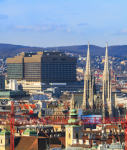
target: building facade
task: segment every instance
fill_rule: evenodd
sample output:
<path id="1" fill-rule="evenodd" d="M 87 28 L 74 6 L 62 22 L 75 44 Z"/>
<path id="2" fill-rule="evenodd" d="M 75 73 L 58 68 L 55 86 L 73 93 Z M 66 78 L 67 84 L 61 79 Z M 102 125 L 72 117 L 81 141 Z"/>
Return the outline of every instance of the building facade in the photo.
<path id="1" fill-rule="evenodd" d="M 5 89 L 5 76 L 1 74 L 0 77 L 0 89 Z"/>
<path id="2" fill-rule="evenodd" d="M 79 125 L 78 114 L 76 109 L 75 108 L 75 100 L 73 95 L 72 93 L 72 97 L 70 105 L 70 112 L 69 116 L 68 125 L 65 126 L 66 130 L 65 128 L 66 133 L 65 131 L 66 136 L 65 134 L 66 149 L 72 145 L 72 144 L 76 142 L 76 143 L 78 142 L 82 142 L 83 144 L 82 135 L 82 127 L 83 126 Z"/>
<path id="3" fill-rule="evenodd" d="M 62 52 L 40 52 L 42 51 L 35 53 L 20 53 L 20 55 L 13 58 L 7 58 L 7 78 L 10 79 L 24 80 L 33 82 L 52 83 L 61 83 L 72 82 L 76 82 L 76 68 L 77 58 L 75 57 L 70 57 L 66 55 Z"/>

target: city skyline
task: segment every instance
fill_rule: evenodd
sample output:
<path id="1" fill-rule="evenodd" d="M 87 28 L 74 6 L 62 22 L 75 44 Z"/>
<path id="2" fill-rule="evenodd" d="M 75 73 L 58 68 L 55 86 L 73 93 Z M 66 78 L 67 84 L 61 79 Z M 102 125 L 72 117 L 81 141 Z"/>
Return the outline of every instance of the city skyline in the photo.
<path id="1" fill-rule="evenodd" d="M 108 45 L 126 45 L 127 29 L 127 21 L 124 15 L 127 13 L 126 6 L 127 2 L 124 0 L 122 2 L 117 0 L 107 1 L 95 0 L 88 1 L 78 0 L 80 1 L 73 0 L 65 1 L 61 0 L 61 1 L 56 0 L 52 1 L 51 0 L 43 1 L 45 0 L 39 1 L 41 0 L 34 1 L 26 0 L 28 1 L 20 0 L 16 1 L 14 0 L 8 1 L 10 0 L 0 0 L 0 32 L 1 34 L 0 39 L 0 43 L 6 43 L 19 45 L 34 46 L 47 47 L 79 45 L 84 45 L 89 41 L 93 45 L 98 45 L 104 47 L 106 42 L 108 42 Z"/>

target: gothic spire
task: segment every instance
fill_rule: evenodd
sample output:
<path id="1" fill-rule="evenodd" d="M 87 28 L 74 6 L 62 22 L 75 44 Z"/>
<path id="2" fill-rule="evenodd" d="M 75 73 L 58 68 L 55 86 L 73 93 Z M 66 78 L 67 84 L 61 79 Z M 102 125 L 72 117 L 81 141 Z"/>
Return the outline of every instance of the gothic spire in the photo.
<path id="1" fill-rule="evenodd" d="M 107 46 L 108 48 L 108 43 L 106 43 L 106 49 L 105 56 L 105 60 L 104 71 L 106 74 L 109 70 L 109 67 L 108 62 L 109 64 L 108 57 L 108 50 Z"/>
<path id="2" fill-rule="evenodd" d="M 87 57 L 86 68 L 86 72 L 84 73 L 89 74 L 90 74 L 91 70 L 90 65 L 90 58 L 89 45 L 89 41 L 88 44 Z"/>
<path id="3" fill-rule="evenodd" d="M 74 94 L 72 92 L 72 95 L 70 105 L 70 110 L 75 108 L 75 103 Z"/>

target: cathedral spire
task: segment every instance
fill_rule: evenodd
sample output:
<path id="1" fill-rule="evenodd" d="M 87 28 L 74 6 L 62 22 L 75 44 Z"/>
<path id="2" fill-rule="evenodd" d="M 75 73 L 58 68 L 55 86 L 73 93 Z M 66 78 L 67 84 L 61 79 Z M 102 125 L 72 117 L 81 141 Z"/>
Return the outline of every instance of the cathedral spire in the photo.
<path id="1" fill-rule="evenodd" d="M 109 64 L 108 57 L 108 50 L 107 46 L 108 48 L 108 43 L 106 43 L 106 49 L 105 56 L 105 60 L 104 71 L 106 74 L 109 70 L 109 67 L 108 62 Z"/>
<path id="2" fill-rule="evenodd" d="M 111 101 L 112 103 L 111 94 L 111 80 L 109 71 L 109 67 L 108 54 L 108 47 L 107 49 L 108 45 L 106 42 L 106 48 L 105 57 L 105 61 L 103 75 L 103 89 L 102 93 L 103 103 L 103 110 L 102 115 L 104 118 L 108 111 L 110 117 L 111 115 L 112 117 L 112 108 Z"/>
<path id="3" fill-rule="evenodd" d="M 88 43 L 87 58 L 86 65 L 86 69 L 84 75 L 84 90 L 83 101 L 82 108 L 85 109 L 91 107 L 92 109 L 93 105 L 93 84 L 91 71 L 90 58 L 89 41 Z"/>
<path id="4" fill-rule="evenodd" d="M 90 58 L 89 45 L 89 41 L 88 44 L 87 56 L 86 69 L 86 74 L 90 74 L 91 70 L 89 69 L 91 69 L 90 64 Z"/>

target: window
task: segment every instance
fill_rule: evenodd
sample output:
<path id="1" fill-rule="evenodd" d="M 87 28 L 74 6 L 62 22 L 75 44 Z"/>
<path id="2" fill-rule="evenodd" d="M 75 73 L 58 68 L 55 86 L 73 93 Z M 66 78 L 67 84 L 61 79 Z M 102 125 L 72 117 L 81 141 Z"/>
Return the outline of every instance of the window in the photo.
<path id="1" fill-rule="evenodd" d="M 57 58 L 53 58 L 53 60 L 57 60 Z"/>
<path id="2" fill-rule="evenodd" d="M 69 134 L 69 140 L 71 137 L 70 132 Z"/>
<path id="3" fill-rule="evenodd" d="M 79 136 L 78 138 L 78 133 L 76 133 L 76 138 L 78 141 Z"/>

